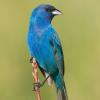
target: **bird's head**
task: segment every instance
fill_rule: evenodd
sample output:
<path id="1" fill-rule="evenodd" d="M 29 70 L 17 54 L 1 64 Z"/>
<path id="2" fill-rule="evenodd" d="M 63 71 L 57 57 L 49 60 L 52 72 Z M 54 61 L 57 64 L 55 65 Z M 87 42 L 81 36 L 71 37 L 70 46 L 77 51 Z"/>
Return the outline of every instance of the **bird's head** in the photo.
<path id="1" fill-rule="evenodd" d="M 57 9 L 55 7 L 47 4 L 43 4 L 38 6 L 38 7 L 37 7 L 33 10 L 33 12 L 32 12 L 32 17 L 33 17 L 33 19 L 34 21 L 38 19 L 38 21 L 41 21 L 42 20 L 44 21 L 44 24 L 45 22 L 50 22 L 50 24 L 54 16 L 59 15 L 63 13 Z M 44 21 L 45 20 L 45 21 Z"/>

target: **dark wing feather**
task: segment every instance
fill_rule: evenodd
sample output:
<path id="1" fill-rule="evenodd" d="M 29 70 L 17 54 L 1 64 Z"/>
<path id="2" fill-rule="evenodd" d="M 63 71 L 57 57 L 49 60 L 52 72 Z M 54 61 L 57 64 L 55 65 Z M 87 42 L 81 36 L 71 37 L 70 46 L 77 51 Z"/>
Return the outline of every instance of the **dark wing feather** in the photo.
<path id="1" fill-rule="evenodd" d="M 53 33 L 50 39 L 50 43 L 55 57 L 57 63 L 57 67 L 58 67 L 60 73 L 64 75 L 64 60 L 62 48 L 59 37 L 58 37 L 57 33 Z"/>

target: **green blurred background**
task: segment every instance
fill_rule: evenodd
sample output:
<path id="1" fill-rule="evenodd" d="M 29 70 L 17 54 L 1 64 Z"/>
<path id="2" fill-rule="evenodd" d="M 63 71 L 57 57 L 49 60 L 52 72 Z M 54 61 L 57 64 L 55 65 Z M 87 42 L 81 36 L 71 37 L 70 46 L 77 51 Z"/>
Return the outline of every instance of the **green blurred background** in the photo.
<path id="1" fill-rule="evenodd" d="M 70 100 L 100 100 L 100 1 L 98 0 L 43 0 L 0 0 L 0 100 L 36 100 L 36 98 L 33 92 L 32 91 L 32 77 L 31 72 L 32 70 L 31 65 L 29 62 L 29 54 L 27 48 L 27 35 L 29 23 L 29 18 L 31 14 L 32 9 L 38 5 L 42 3 L 49 3 L 55 6 L 60 9 L 63 13 L 63 15 L 62 16 L 58 16 L 53 20 L 53 24 L 58 32 L 62 42 L 65 58 L 65 64 L 66 70 L 65 79 L 68 91 L 69 99 Z M 41 90 L 42 100 L 54 100 L 56 99 L 56 95 L 54 86 L 50 87 L 48 87 L 46 83 L 45 85 Z"/>

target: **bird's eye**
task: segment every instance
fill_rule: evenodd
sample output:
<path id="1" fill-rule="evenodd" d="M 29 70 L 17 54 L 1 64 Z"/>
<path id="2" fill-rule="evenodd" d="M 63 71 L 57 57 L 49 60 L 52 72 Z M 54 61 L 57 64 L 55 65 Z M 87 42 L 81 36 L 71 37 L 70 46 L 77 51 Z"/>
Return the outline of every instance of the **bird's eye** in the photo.
<path id="1" fill-rule="evenodd" d="M 46 8 L 45 10 L 50 13 L 56 9 L 52 7 L 53 8 Z"/>
<path id="2" fill-rule="evenodd" d="M 46 8 L 47 13 L 48 12 L 52 12 L 52 9 Z"/>

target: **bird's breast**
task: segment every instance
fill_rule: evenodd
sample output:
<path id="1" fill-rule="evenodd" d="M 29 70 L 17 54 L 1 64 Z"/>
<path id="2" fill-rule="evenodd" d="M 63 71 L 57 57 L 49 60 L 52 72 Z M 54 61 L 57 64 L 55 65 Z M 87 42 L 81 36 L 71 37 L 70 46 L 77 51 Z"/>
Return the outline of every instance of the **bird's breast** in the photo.
<path id="1" fill-rule="evenodd" d="M 52 53 L 52 49 L 50 45 L 49 40 L 46 36 L 42 37 L 34 36 L 29 36 L 28 41 L 29 48 L 31 55 L 31 56 L 35 57 L 38 62 L 42 68 L 46 70 L 48 73 L 48 71 L 51 72 L 55 72 L 56 68 L 56 63 L 53 52 Z"/>

